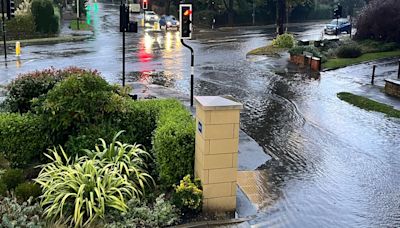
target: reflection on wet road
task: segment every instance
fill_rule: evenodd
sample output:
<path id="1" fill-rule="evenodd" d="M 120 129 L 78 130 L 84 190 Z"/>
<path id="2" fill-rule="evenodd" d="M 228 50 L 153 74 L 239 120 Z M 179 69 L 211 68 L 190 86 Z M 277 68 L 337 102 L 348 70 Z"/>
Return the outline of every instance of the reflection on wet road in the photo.
<path id="1" fill-rule="evenodd" d="M 272 41 L 273 28 L 239 28 L 212 32 L 206 31 L 200 33 L 197 40 L 190 42 L 196 52 L 195 91 L 196 95 L 219 95 L 230 94 L 245 104 L 241 127 L 275 158 L 258 168 L 263 174 L 263 192 L 265 200 L 252 223 L 257 226 L 300 227 L 400 227 L 400 155 L 400 120 L 388 118 L 379 113 L 363 111 L 337 99 L 336 92 L 346 91 L 361 93 L 369 89 L 370 64 L 355 66 L 336 71 L 322 73 L 318 76 L 310 76 L 306 73 L 298 73 L 295 67 L 288 65 L 286 55 L 281 60 L 258 57 L 245 57 L 248 51 Z M 109 82 L 119 82 L 121 68 L 121 36 L 117 30 L 117 6 L 100 5 L 94 37 L 90 41 L 66 44 L 34 46 L 24 48 L 26 59 L 17 67 L 10 63 L 7 69 L 1 66 L 0 84 L 9 81 L 18 73 L 54 66 L 61 67 L 76 65 L 100 70 Z M 158 32 L 149 30 L 138 34 L 128 34 L 127 69 L 130 80 L 137 80 L 162 83 L 189 94 L 189 51 L 182 47 L 175 32 Z M 396 60 L 379 62 L 377 85 L 382 85 L 384 77 L 390 77 L 396 68 Z M 311 37 L 310 30 L 316 27 L 291 27 L 298 37 Z"/>

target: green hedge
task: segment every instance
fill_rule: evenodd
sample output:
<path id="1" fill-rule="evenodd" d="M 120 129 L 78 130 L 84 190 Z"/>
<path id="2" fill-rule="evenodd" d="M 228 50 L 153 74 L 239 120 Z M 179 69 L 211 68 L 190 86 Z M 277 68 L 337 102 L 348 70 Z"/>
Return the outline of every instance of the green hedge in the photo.
<path id="1" fill-rule="evenodd" d="M 5 158 L 10 162 L 13 167 L 23 167 L 29 164 L 35 163 L 35 161 L 39 161 L 41 156 L 51 144 L 46 134 L 43 133 L 43 124 L 39 118 L 30 114 L 19 115 L 21 114 L 0 113 L 0 153 L 4 154 Z"/>
<path id="2" fill-rule="evenodd" d="M 99 143 L 98 138 L 102 138 L 110 141 L 115 133 L 122 129 L 126 131 L 120 136 L 120 140 L 125 143 L 135 143 L 142 144 L 147 150 L 151 152 L 154 158 L 154 174 L 158 175 L 158 182 L 166 188 L 170 188 L 174 184 L 178 183 L 186 174 L 193 174 L 194 166 L 194 151 L 195 127 L 194 122 L 188 110 L 177 100 L 166 99 L 164 100 L 156 100 L 132 101 L 128 102 L 126 108 L 123 112 L 115 113 L 110 120 L 106 121 L 99 125 L 83 126 L 76 136 L 71 136 L 66 144 L 66 152 L 74 154 L 81 154 L 81 149 L 88 148 L 92 148 L 94 144 Z"/>

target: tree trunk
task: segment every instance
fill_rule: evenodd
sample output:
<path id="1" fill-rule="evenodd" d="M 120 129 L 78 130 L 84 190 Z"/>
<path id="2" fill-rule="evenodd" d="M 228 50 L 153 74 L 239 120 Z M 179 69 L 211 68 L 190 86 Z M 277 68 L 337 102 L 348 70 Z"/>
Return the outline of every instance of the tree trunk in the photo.
<path id="1" fill-rule="evenodd" d="M 233 0 L 229 0 L 228 11 L 228 22 L 229 26 L 233 26 L 234 24 L 234 17 L 233 4 Z"/>
<path id="2" fill-rule="evenodd" d="M 277 26 L 277 34 L 280 35 L 284 33 L 284 26 L 286 19 L 286 0 L 278 0 L 277 3 L 277 22 L 276 20 Z"/>
<path id="3" fill-rule="evenodd" d="M 166 15 L 170 15 L 170 8 L 171 0 L 166 0 L 165 7 L 165 13 Z"/>

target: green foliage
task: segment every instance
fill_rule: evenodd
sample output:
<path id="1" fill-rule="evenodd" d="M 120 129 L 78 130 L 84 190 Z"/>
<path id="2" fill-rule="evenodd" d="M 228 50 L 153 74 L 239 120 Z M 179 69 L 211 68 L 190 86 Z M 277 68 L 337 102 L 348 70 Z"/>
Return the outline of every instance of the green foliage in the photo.
<path id="1" fill-rule="evenodd" d="M 282 48 L 292 48 L 294 46 L 295 42 L 294 36 L 292 34 L 284 33 L 286 34 L 279 35 L 272 41 L 272 45 L 275 47 Z"/>
<path id="2" fill-rule="evenodd" d="M 382 42 L 368 39 L 366 40 L 365 40 L 358 42 L 361 48 L 363 53 L 383 52 L 393 51 L 400 48 L 400 44 L 393 42 L 388 42 L 390 43 Z"/>
<path id="3" fill-rule="evenodd" d="M 374 111 L 378 112 L 385 113 L 387 116 L 392 117 L 400 118 L 400 111 L 395 109 L 391 106 L 369 99 L 365 97 L 360 96 L 350 93 L 346 92 L 342 92 L 337 94 L 338 98 L 347 102 L 357 107 L 370 111 Z"/>
<path id="4" fill-rule="evenodd" d="M 4 155 L 6 159 L 10 162 L 12 167 L 23 167 L 38 161 L 41 155 L 51 144 L 42 127 L 43 123 L 39 117 L 30 114 L 26 114 L 20 115 L 21 114 L 0 113 L 0 153 Z"/>
<path id="5" fill-rule="evenodd" d="M 26 182 L 18 185 L 15 189 L 15 196 L 16 196 L 18 200 L 27 201 L 31 196 L 34 200 L 36 199 L 40 196 L 42 192 L 40 186 L 34 183 L 30 182 Z"/>
<path id="6" fill-rule="evenodd" d="M 9 84 L 6 86 L 7 92 L 7 96 L 5 102 L 7 109 L 11 112 L 19 112 L 23 113 L 31 110 L 32 99 L 37 98 L 46 94 L 50 90 L 59 82 L 63 80 L 67 77 L 71 75 L 80 75 L 88 73 L 98 75 L 98 71 L 90 71 L 72 67 L 61 70 L 56 70 L 53 68 L 22 74 L 20 75 Z"/>
<path id="7" fill-rule="evenodd" d="M 37 228 L 46 227 L 46 223 L 42 217 L 42 209 L 38 203 L 33 204 L 31 199 L 22 203 L 18 203 L 17 198 L 4 198 L 0 200 L 0 215 L 2 215 L 0 218 L 0 227 L 22 227 Z"/>
<path id="8" fill-rule="evenodd" d="M 190 175 L 186 175 L 180 182 L 179 186 L 175 186 L 175 190 L 173 194 L 173 198 L 175 205 L 183 211 L 200 211 L 202 207 L 202 195 L 201 184 L 199 179 L 192 180 Z"/>
<path id="9" fill-rule="evenodd" d="M 337 56 L 340 58 L 356 58 L 362 55 L 362 53 L 361 49 L 358 45 L 354 44 L 349 44 L 347 45 L 343 45 L 337 49 Z"/>
<path id="10" fill-rule="evenodd" d="M 163 107 L 157 120 L 157 127 L 155 130 L 153 138 L 153 150 L 156 160 L 156 164 L 159 175 L 159 180 L 162 185 L 167 188 L 178 182 L 183 177 L 188 173 L 193 173 L 194 167 L 195 128 L 195 125 L 193 119 L 188 111 L 177 101 L 170 101 L 174 107 Z"/>
<path id="11" fill-rule="evenodd" d="M 6 184 L 1 181 L 0 183 L 0 196 L 5 196 L 8 190 L 7 191 L 7 187 Z M 0 179 L 1 180 L 1 177 Z"/>
<path id="12" fill-rule="evenodd" d="M 316 48 L 312 46 L 298 46 L 291 48 L 288 52 L 292 55 L 302 55 L 304 51 L 305 52 L 308 52 L 313 54 L 313 56 L 318 57 L 322 57 L 322 55 L 317 48 Z"/>
<path id="13" fill-rule="evenodd" d="M 46 122 L 47 128 L 55 138 L 55 143 L 64 144 L 68 135 L 74 135 L 81 126 L 101 123 L 111 117 L 113 113 L 123 112 L 124 98 L 115 92 L 115 87 L 111 86 L 102 78 L 99 75 L 88 72 L 78 75 L 71 75 L 66 79 L 55 86 L 52 90 L 48 92 L 44 99 L 37 102 L 37 111 Z"/>
<path id="14" fill-rule="evenodd" d="M 135 188 L 140 190 L 136 192 L 138 196 L 145 188 L 145 186 L 150 186 L 149 181 L 154 182 L 152 178 L 146 171 L 147 165 L 143 159 L 148 158 L 149 154 L 145 151 L 140 148 L 140 145 L 136 145 L 124 144 L 119 141 L 116 141 L 119 136 L 124 132 L 120 130 L 114 137 L 111 143 L 108 146 L 104 139 L 100 139 L 101 143 L 101 146 L 95 146 L 95 150 L 85 150 L 89 158 L 94 159 L 100 160 L 105 166 L 111 166 L 118 170 L 120 174 L 126 175 L 132 183 Z"/>
<path id="15" fill-rule="evenodd" d="M 50 0 L 33 0 L 32 3 L 32 9 L 31 7 L 32 14 L 34 18 L 36 26 L 36 31 L 37 31 L 44 34 L 53 34 L 58 32 L 59 28 L 59 19 L 55 14 L 53 4 L 54 3 Z"/>
<path id="16" fill-rule="evenodd" d="M 22 170 L 18 169 L 7 169 L 3 174 L 1 178 L 1 182 L 3 182 L 6 186 L 8 190 L 16 189 L 15 188 L 16 186 L 24 181 L 24 177 L 25 178 Z"/>
<path id="17" fill-rule="evenodd" d="M 144 183 L 151 179 L 143 168 L 145 165 L 142 157 L 148 154 L 134 146 L 116 142 L 117 135 L 114 139 L 113 143 L 107 146 L 103 140 L 103 150 L 97 147 L 96 150 L 99 154 L 95 154 L 95 151 L 89 153 L 92 158 L 85 156 L 78 158 L 74 161 L 68 157 L 61 147 L 61 155 L 55 150 L 51 150 L 52 155 L 46 155 L 52 162 L 42 165 L 42 169 L 38 177 L 35 181 L 40 184 L 44 192 L 41 204 L 45 209 L 44 213 L 46 217 L 61 222 L 68 222 L 72 225 L 79 226 L 92 224 L 98 219 L 104 219 L 105 212 L 112 208 L 123 212 L 127 212 L 126 198 L 139 197 L 143 192 Z"/>
<path id="18" fill-rule="evenodd" d="M 179 220 L 179 212 L 171 202 L 165 199 L 165 197 L 163 194 L 158 197 L 153 205 L 149 205 L 144 202 L 142 202 L 138 199 L 134 198 L 127 202 L 128 210 L 126 213 L 110 213 L 106 221 L 109 222 L 104 226 L 107 228 L 123 228 L 146 227 L 161 227 L 172 226 L 176 224 Z"/>
<path id="19" fill-rule="evenodd" d="M 34 38 L 38 36 L 35 29 L 36 27 L 33 16 L 29 13 L 29 14 L 22 15 L 18 15 L 14 18 L 10 20 L 6 21 L 7 33 L 7 39 L 14 40 L 18 40 L 29 39 Z M 0 32 L 1 35 L 3 33 L 1 32 Z"/>

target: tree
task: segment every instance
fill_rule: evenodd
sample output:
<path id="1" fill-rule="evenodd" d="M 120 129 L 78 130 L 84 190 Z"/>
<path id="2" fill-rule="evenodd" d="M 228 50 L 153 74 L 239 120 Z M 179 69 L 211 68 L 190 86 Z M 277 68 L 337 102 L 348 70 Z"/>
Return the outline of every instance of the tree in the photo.
<path id="1" fill-rule="evenodd" d="M 296 6 L 300 4 L 304 5 L 305 4 L 312 4 L 312 0 L 277 0 L 277 5 L 276 3 L 277 9 L 277 18 L 276 22 L 277 26 L 277 34 L 281 35 L 282 34 L 284 33 L 284 25 L 286 21 L 287 23 L 288 14 L 290 13 L 290 9 L 292 9 Z"/>

